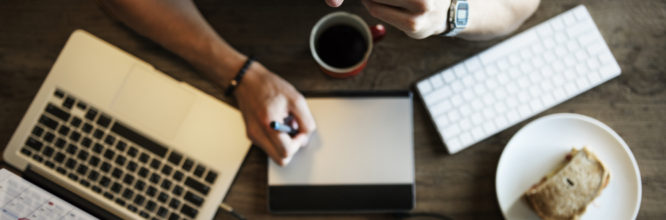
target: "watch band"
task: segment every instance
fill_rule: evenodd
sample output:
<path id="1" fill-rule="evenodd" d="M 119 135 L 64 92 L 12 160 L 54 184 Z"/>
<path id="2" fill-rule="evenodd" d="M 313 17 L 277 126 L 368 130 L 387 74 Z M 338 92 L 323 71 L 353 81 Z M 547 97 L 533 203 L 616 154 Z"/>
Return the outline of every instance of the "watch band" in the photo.
<path id="1" fill-rule="evenodd" d="M 451 4 L 448 13 L 446 22 L 447 30 L 443 33 L 441 35 L 449 37 L 455 36 L 463 30 L 467 26 L 469 11 L 469 5 L 468 0 L 451 0 Z"/>

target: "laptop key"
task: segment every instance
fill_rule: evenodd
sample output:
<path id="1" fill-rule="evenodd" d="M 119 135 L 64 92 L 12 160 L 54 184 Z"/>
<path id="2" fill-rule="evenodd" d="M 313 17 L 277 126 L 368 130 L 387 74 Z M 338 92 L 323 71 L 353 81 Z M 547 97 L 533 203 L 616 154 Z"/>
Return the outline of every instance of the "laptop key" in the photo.
<path id="1" fill-rule="evenodd" d="M 99 172 L 98 172 L 95 170 L 91 170 L 91 171 L 88 176 L 88 179 L 92 181 L 97 181 L 97 180 L 99 177 Z"/>
<path id="2" fill-rule="evenodd" d="M 119 140 L 116 144 L 116 149 L 121 152 L 124 152 L 127 146 L 127 143 L 121 140 Z M 107 135 L 107 138 L 111 137 L 114 138 L 115 138 L 115 137 Z"/>
<path id="3" fill-rule="evenodd" d="M 163 203 L 166 203 L 167 199 L 168 201 L 169 196 L 164 192 L 160 192 L 160 193 L 157 198 L 158 200 L 159 201 Z"/>
<path id="4" fill-rule="evenodd" d="M 70 173 L 68 176 L 68 178 L 74 181 L 77 181 L 78 180 L 78 176 L 73 173 Z"/>
<path id="5" fill-rule="evenodd" d="M 102 176 L 102 178 L 101 178 L 99 183 L 104 187 L 108 187 L 110 183 L 110 178 L 106 177 L 107 176 Z"/>
<path id="6" fill-rule="evenodd" d="M 93 126 L 92 125 L 88 123 L 84 123 L 84 124 L 81 129 L 84 132 L 88 134 L 90 134 L 93 128 Z"/>
<path id="7" fill-rule="evenodd" d="M 133 161 L 130 161 L 127 165 L 126 167 L 128 171 L 129 170 L 131 172 L 137 171 L 136 170 L 138 166 L 139 165 L 135 162 Z"/>
<path id="8" fill-rule="evenodd" d="M 122 189 L 122 185 L 117 182 L 114 182 L 111 187 L 111 191 L 112 191 L 116 193 L 120 193 L 121 189 Z"/>
<path id="9" fill-rule="evenodd" d="M 79 165 L 76 171 L 78 173 L 81 175 L 85 175 L 86 171 L 87 173 L 88 168 L 87 166 L 83 164 L 79 164 Z"/>
<path id="10" fill-rule="evenodd" d="M 160 181 L 160 175 L 156 173 L 152 173 L 149 180 L 153 183 L 156 184 Z"/>
<path id="11" fill-rule="evenodd" d="M 162 169 L 161 171 L 164 175 L 168 176 L 170 175 L 172 171 L 172 167 L 167 164 L 165 164 Z"/>
<path id="12" fill-rule="evenodd" d="M 181 213 L 191 218 L 195 218 L 198 213 L 198 210 L 193 208 L 186 204 L 184 204 L 181 209 Z"/>
<path id="13" fill-rule="evenodd" d="M 157 191 L 157 189 L 155 187 L 151 186 L 149 186 L 146 191 L 146 195 L 151 196 L 149 197 L 154 197 L 156 195 Z"/>
<path id="14" fill-rule="evenodd" d="M 128 185 L 131 185 L 132 184 L 134 180 L 134 176 L 130 175 L 132 174 L 127 173 L 127 175 L 126 173 L 123 179 L 123 182 Z"/>
<path id="15" fill-rule="evenodd" d="M 146 219 L 150 218 L 149 217 L 149 214 L 144 211 L 140 211 L 139 214 L 140 216 Z"/>
<path id="16" fill-rule="evenodd" d="M 170 202 L 169 203 L 169 207 L 174 208 L 172 209 L 177 209 L 180 205 L 181 202 L 179 202 L 181 201 L 175 198 L 172 198 Z"/>
<path id="17" fill-rule="evenodd" d="M 57 152 L 54 158 L 55 161 L 59 163 L 62 163 L 64 161 L 65 157 L 65 155 L 63 153 L 59 152 Z"/>
<path id="18" fill-rule="evenodd" d="M 86 103 L 83 102 L 79 100 L 76 105 L 76 107 L 82 110 L 85 110 L 87 106 Z"/>
<path id="19" fill-rule="evenodd" d="M 45 115 L 42 115 L 39 120 L 38 122 L 43 125 L 52 129 L 52 130 L 56 130 L 56 129 L 59 124 L 58 122 Z"/>
<path id="20" fill-rule="evenodd" d="M 25 155 L 27 156 L 31 156 L 32 154 L 32 152 L 26 148 L 24 148 L 26 147 L 22 148 L 20 152 Z"/>
<path id="21" fill-rule="evenodd" d="M 52 143 L 55 138 L 55 135 L 54 134 L 50 132 L 46 132 L 46 133 L 43 138 L 46 142 Z"/>
<path id="22" fill-rule="evenodd" d="M 68 158 L 65 164 L 66 167 L 70 169 L 74 169 L 77 164 L 77 163 L 74 159 L 70 158 Z"/>
<path id="23" fill-rule="evenodd" d="M 154 210 L 155 210 L 157 204 L 153 201 L 148 201 L 146 204 L 145 209 L 151 212 Z"/>
<path id="24" fill-rule="evenodd" d="M 133 142 L 137 145 L 151 152 L 152 152 L 160 157 L 164 157 L 168 149 L 165 147 L 149 139 L 122 124 L 123 123 L 115 122 L 111 128 L 111 131 L 123 137 L 128 140 Z"/>
<path id="25" fill-rule="evenodd" d="M 81 137 L 81 134 L 80 133 L 76 131 L 72 131 L 70 134 L 69 139 L 75 143 L 79 141 Z"/>
<path id="26" fill-rule="evenodd" d="M 138 175 L 144 178 L 148 175 L 149 171 L 147 168 L 143 167 L 142 166 L 139 170 L 138 174 L 140 174 Z"/>
<path id="27" fill-rule="evenodd" d="M 106 192 L 102 195 L 106 198 L 112 200 L 114 197 L 114 195 L 108 192 Z"/>
<path id="28" fill-rule="evenodd" d="M 44 133 L 44 129 L 37 125 L 36 124 L 32 131 L 32 134 L 38 137 L 42 137 L 40 136 Z"/>
<path id="29" fill-rule="evenodd" d="M 104 114 L 100 114 L 100 115 L 97 121 L 97 124 L 105 128 L 108 128 L 109 124 L 110 126 L 111 119 L 110 117 Z"/>
<path id="30" fill-rule="evenodd" d="M 74 155 L 78 149 L 74 144 L 68 144 L 66 151 L 68 153 L 72 155 Z"/>
<path id="31" fill-rule="evenodd" d="M 100 160 L 100 158 L 94 155 L 92 157 L 91 155 L 89 162 L 88 160 L 88 164 L 94 167 L 95 167 L 99 164 Z"/>
<path id="32" fill-rule="evenodd" d="M 145 197 L 143 195 L 137 194 L 137 195 L 134 200 L 134 204 L 136 204 L 138 206 L 142 206 L 145 200 Z"/>
<path id="33" fill-rule="evenodd" d="M 188 172 L 191 170 L 194 164 L 194 162 L 190 159 L 186 159 L 182 166 L 183 169 Z"/>
<path id="34" fill-rule="evenodd" d="M 209 170 L 208 174 L 206 176 L 205 181 L 211 184 L 213 184 L 217 177 L 217 173 L 215 171 L 211 170 Z"/>
<path id="35" fill-rule="evenodd" d="M 95 121 L 94 120 L 97 114 L 98 113 L 96 109 L 92 108 L 90 108 L 85 115 L 85 118 L 91 121 Z"/>
<path id="36" fill-rule="evenodd" d="M 70 122 L 70 126 L 71 125 L 76 128 L 77 128 L 81 125 L 82 121 L 82 119 L 76 116 L 74 116 Z"/>
<path id="37" fill-rule="evenodd" d="M 180 162 L 181 161 L 183 156 L 180 154 L 174 151 L 173 150 L 168 158 L 168 161 L 173 164 L 177 166 Z"/>
<path id="38" fill-rule="evenodd" d="M 31 137 L 28 137 L 27 142 L 26 140 L 26 145 L 33 149 L 37 151 L 40 151 L 43 146 L 43 143 Z"/>
<path id="39" fill-rule="evenodd" d="M 106 151 L 104 153 L 104 157 L 110 160 L 112 160 L 115 155 L 115 152 L 111 149 L 106 149 Z"/>
<path id="40" fill-rule="evenodd" d="M 49 103 L 46 108 L 45 110 L 52 115 L 66 122 L 69 120 L 70 116 L 71 115 L 67 112 L 54 105 Z"/>
<path id="41" fill-rule="evenodd" d="M 153 159 L 150 164 L 150 166 L 154 169 L 159 169 L 159 168 L 161 164 L 162 163 L 158 160 L 156 159 L 158 158 L 153 158 Z"/>
<path id="42" fill-rule="evenodd" d="M 111 165 L 107 162 L 102 162 L 102 164 L 100 168 L 101 171 L 106 172 L 108 173 L 111 167 Z"/>
<path id="43" fill-rule="evenodd" d="M 124 156 L 119 154 L 116 158 L 115 163 L 120 166 L 124 166 L 125 162 L 126 162 L 126 158 Z"/>
<path id="44" fill-rule="evenodd" d="M 142 152 L 139 158 L 139 161 L 143 163 L 147 163 L 150 158 L 150 156 L 146 153 L 144 152 L 143 154 Z"/>
<path id="45" fill-rule="evenodd" d="M 161 206 L 160 207 L 157 212 L 157 215 L 161 217 L 165 217 L 167 215 L 168 211 L 167 209 Z"/>
<path id="46" fill-rule="evenodd" d="M 183 192 L 183 187 L 179 185 L 176 185 L 173 189 L 172 193 L 177 196 L 181 196 Z"/>
<path id="47" fill-rule="evenodd" d="M 125 201 L 119 198 L 118 197 L 115 201 L 118 205 L 123 206 L 125 206 L 126 202 L 125 204 Z"/>
<path id="48" fill-rule="evenodd" d="M 98 186 L 94 185 L 93 187 L 92 185 L 92 190 L 97 193 L 101 193 L 102 191 L 102 189 Z"/>
<path id="49" fill-rule="evenodd" d="M 163 189 L 168 191 L 169 190 L 171 185 L 171 181 L 169 181 L 169 180 L 165 178 L 162 182 L 162 184 L 160 185 Z"/>
<path id="50" fill-rule="evenodd" d="M 194 175 L 198 177 L 202 177 L 202 176 L 205 171 L 205 167 L 203 165 L 199 164 L 200 165 L 197 165 L 194 171 Z"/>
<path id="51" fill-rule="evenodd" d="M 195 190 L 205 195 L 209 192 L 210 188 L 206 185 L 188 176 L 184 183 L 185 185 L 190 187 Z"/>
<path id="52" fill-rule="evenodd" d="M 134 193 L 130 188 L 125 188 L 124 192 L 122 193 L 122 197 L 123 197 L 129 200 L 130 199 L 131 199 Z"/>
<path id="53" fill-rule="evenodd" d="M 71 96 L 68 96 L 65 100 L 62 105 L 67 108 L 70 109 L 72 108 L 75 101 Z"/>
<path id="54" fill-rule="evenodd" d="M 43 155 L 47 157 L 47 158 L 52 156 L 55 151 L 54 148 L 50 147 L 51 146 L 46 146 L 43 152 L 42 153 Z"/>
<path id="55" fill-rule="evenodd" d="M 204 200 L 203 198 L 189 191 L 185 193 L 184 199 L 186 200 L 197 206 L 201 206 Z"/>
<path id="56" fill-rule="evenodd" d="M 56 89 L 56 92 L 55 90 L 54 95 L 58 98 L 63 98 L 64 96 L 64 92 L 58 89 Z"/>
<path id="57" fill-rule="evenodd" d="M 46 161 L 45 164 L 46 166 L 53 169 L 55 166 L 55 164 L 54 163 L 50 161 Z"/>
<path id="58" fill-rule="evenodd" d="M 169 218 L 167 219 L 172 220 L 179 220 L 180 218 L 180 216 L 174 212 L 172 212 L 169 216 Z"/>
<path id="59" fill-rule="evenodd" d="M 82 150 L 78 152 L 77 158 L 81 160 L 82 162 L 86 161 L 89 155 L 88 151 Z"/>
<path id="60" fill-rule="evenodd" d="M 64 125 L 61 125 L 58 131 L 58 133 L 64 136 L 67 136 L 69 134 L 70 128 L 67 126 L 63 124 Z"/>
<path id="61" fill-rule="evenodd" d="M 101 154 L 103 149 L 104 149 L 103 145 L 99 144 L 100 143 L 95 143 L 93 147 L 93 151 L 96 153 Z"/>
<path id="62" fill-rule="evenodd" d="M 138 155 L 138 151 L 135 147 L 131 146 L 133 147 L 130 147 L 127 153 L 128 155 L 129 156 L 133 158 L 136 157 L 137 153 Z"/>
<path id="63" fill-rule="evenodd" d="M 92 140 L 90 138 L 86 137 L 84 137 L 81 142 L 81 145 L 85 147 L 85 148 L 89 148 L 92 144 Z"/>
<path id="64" fill-rule="evenodd" d="M 57 172 L 63 175 L 65 175 L 67 171 L 63 168 L 61 167 L 57 167 L 56 170 Z"/>
<path id="65" fill-rule="evenodd" d="M 134 186 L 134 188 L 140 192 L 145 188 L 146 184 L 144 181 L 139 179 L 140 180 L 137 180 Z"/>
<path id="66" fill-rule="evenodd" d="M 86 187 L 90 187 L 90 182 L 86 181 L 88 180 L 82 179 L 79 181 L 80 184 Z"/>
<path id="67" fill-rule="evenodd" d="M 112 172 L 112 176 L 116 178 L 117 179 L 118 179 L 122 176 L 123 172 L 123 171 L 118 168 L 114 168 Z"/>
<path id="68" fill-rule="evenodd" d="M 43 160 L 43 158 L 37 154 L 34 154 L 32 158 L 38 162 L 40 162 L 40 164 Z"/>
<path id="69" fill-rule="evenodd" d="M 60 138 L 58 138 L 55 142 L 55 146 L 60 149 L 64 149 L 63 148 L 66 144 L 67 143 L 64 139 Z"/>
<path id="70" fill-rule="evenodd" d="M 104 142 L 110 146 L 113 146 L 115 142 L 116 138 L 113 136 L 109 134 L 107 134 L 105 140 L 104 138 Z"/>
<path id="71" fill-rule="evenodd" d="M 181 171 L 177 170 L 173 175 L 173 179 L 177 181 L 181 181 L 183 179 L 184 175 Z"/>
<path id="72" fill-rule="evenodd" d="M 104 135 L 104 132 L 103 131 L 99 129 L 95 129 L 95 131 L 93 133 L 93 137 L 94 137 L 99 140 L 101 140 Z"/>

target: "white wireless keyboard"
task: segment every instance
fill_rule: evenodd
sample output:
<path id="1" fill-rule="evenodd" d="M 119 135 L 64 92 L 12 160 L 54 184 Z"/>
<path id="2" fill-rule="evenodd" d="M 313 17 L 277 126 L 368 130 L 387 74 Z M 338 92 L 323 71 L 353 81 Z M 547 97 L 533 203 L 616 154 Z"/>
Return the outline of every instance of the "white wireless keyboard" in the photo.
<path id="1" fill-rule="evenodd" d="M 621 70 L 587 10 L 584 6 L 580 5 L 523 32 L 468 59 L 418 82 L 416 87 L 449 152 L 453 154 L 507 128 L 619 75 Z"/>

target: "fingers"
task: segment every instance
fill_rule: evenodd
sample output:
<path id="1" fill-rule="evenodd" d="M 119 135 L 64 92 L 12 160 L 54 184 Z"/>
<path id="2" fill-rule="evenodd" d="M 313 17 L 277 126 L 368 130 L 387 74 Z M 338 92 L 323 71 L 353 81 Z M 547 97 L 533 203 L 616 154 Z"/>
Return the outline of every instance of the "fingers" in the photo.
<path id="1" fill-rule="evenodd" d="M 331 7 L 339 7 L 343 2 L 343 0 L 325 0 L 326 4 L 330 6 Z"/>
<path id="2" fill-rule="evenodd" d="M 407 12 L 411 14 L 424 12 L 428 9 L 428 5 L 429 1 L 421 0 L 371 0 L 371 1 L 389 6 L 393 6 L 394 7 L 403 9 Z"/>
<path id="3" fill-rule="evenodd" d="M 411 15 L 400 9 L 395 7 L 379 3 L 369 0 L 363 0 L 362 2 L 368 10 L 371 15 L 392 25 L 403 31 L 408 32 L 412 32 L 416 30 L 415 24 L 414 20 Z"/>
<path id="4" fill-rule="evenodd" d="M 299 133 L 303 133 L 307 135 L 311 133 L 316 129 L 316 125 L 309 108 L 303 97 L 299 96 L 296 100 L 291 102 L 290 106 L 291 112 L 295 119 L 299 128 Z"/>
<path id="5" fill-rule="evenodd" d="M 247 132 L 253 142 L 263 149 L 266 154 L 274 161 L 281 166 L 283 165 L 283 160 L 286 156 L 286 151 L 282 152 L 278 152 L 279 148 L 275 147 L 275 145 L 270 139 L 267 134 L 263 129 L 257 127 Z"/>

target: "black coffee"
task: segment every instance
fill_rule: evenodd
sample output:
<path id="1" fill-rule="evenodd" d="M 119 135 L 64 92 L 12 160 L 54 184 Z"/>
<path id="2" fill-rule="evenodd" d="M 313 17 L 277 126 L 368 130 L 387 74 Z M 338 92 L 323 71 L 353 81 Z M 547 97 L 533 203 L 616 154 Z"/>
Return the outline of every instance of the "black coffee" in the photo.
<path id="1" fill-rule="evenodd" d="M 345 25 L 335 25 L 328 28 L 322 32 L 317 40 L 316 39 L 315 49 L 320 58 L 328 65 L 338 68 L 347 68 L 359 63 L 363 58 L 368 46 L 366 41 L 361 33 L 355 28 Z"/>

